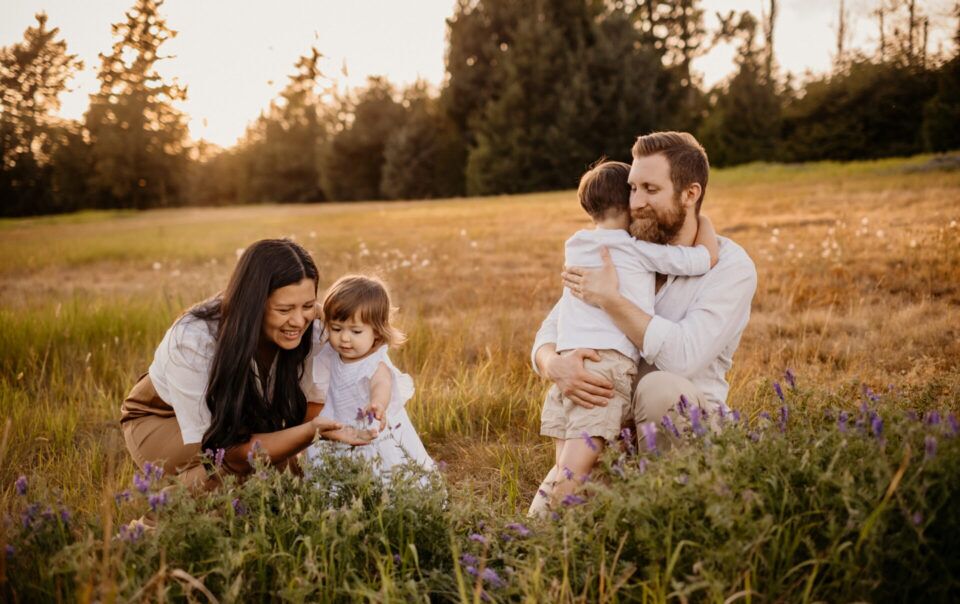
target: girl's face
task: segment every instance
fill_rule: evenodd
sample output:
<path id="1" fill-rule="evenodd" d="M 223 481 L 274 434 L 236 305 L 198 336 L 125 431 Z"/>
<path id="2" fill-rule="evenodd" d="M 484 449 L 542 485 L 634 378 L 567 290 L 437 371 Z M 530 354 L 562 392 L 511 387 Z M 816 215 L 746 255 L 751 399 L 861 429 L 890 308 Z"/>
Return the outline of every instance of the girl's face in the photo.
<path id="1" fill-rule="evenodd" d="M 276 289 L 270 294 L 264 311 L 261 342 L 274 344 L 282 349 L 291 350 L 298 346 L 306 330 L 317 315 L 316 283 L 311 279 L 304 279 L 299 282 Z"/>
<path id="2" fill-rule="evenodd" d="M 330 321 L 328 324 L 330 343 L 333 348 L 340 356 L 342 360 L 348 362 L 362 359 L 372 352 L 378 339 L 372 326 L 361 321 L 358 313 L 347 321 Z"/>

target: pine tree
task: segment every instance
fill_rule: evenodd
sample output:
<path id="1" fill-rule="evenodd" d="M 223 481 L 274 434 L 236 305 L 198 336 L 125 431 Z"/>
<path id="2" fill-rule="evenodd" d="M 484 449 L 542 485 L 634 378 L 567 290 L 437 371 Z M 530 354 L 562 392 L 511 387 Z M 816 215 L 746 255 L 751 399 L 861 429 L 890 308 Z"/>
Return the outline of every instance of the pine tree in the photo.
<path id="1" fill-rule="evenodd" d="M 59 109 L 59 95 L 65 88 L 67 82 L 82 65 L 75 55 L 68 54 L 66 42 L 57 39 L 59 28 L 47 29 L 47 16 L 40 12 L 36 17 L 37 25 L 26 29 L 22 42 L 0 49 L 0 183 L 0 215 L 11 216 L 45 213 L 68 208 L 58 207 L 53 188 L 54 169 L 52 161 L 66 142 L 61 134 L 61 123 L 51 114 Z"/>
<path id="2" fill-rule="evenodd" d="M 159 54 L 162 44 L 176 35 L 158 12 L 164 0 L 138 0 L 125 15 L 125 20 L 112 26 L 115 41 L 109 54 L 101 54 L 100 91 L 91 97 L 91 104 L 86 116 L 86 126 L 91 138 L 94 167 L 92 182 L 101 197 L 101 205 L 116 207 L 147 208 L 181 203 L 187 172 L 187 130 L 183 114 L 173 106 L 175 102 L 185 100 L 187 90 L 174 83 L 165 83 L 156 71 L 156 62 L 169 58 Z"/>

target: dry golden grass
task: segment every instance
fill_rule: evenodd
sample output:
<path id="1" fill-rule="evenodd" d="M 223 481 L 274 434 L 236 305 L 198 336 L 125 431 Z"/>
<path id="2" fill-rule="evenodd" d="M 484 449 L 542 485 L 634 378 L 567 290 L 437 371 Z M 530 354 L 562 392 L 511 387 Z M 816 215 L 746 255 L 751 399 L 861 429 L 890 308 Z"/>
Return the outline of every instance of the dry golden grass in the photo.
<path id="1" fill-rule="evenodd" d="M 550 451 L 537 434 L 540 398 L 546 386 L 528 369 L 529 348 L 540 321 L 559 294 L 563 239 L 588 222 L 570 192 L 426 202 L 330 204 L 166 210 L 137 213 L 102 213 L 0 222 L 0 327 L 8 331 L 0 357 L 0 416 L 14 418 L 13 435 L 0 476 L 6 486 L 17 474 L 49 474 L 74 504 L 91 508 L 103 479 L 103 458 L 113 455 L 128 475 L 132 467 L 122 451 L 107 445 L 123 392 L 146 367 L 166 325 L 188 305 L 216 292 L 225 282 L 240 248 L 261 237 L 293 236 L 313 252 L 326 285 L 345 272 L 376 272 L 390 284 L 411 342 L 393 355 L 400 366 L 414 375 L 419 392 L 410 407 L 432 454 L 449 463 L 448 475 L 464 496 L 481 496 L 508 509 L 522 508 L 549 460 Z M 803 384 L 825 391 L 896 388 L 922 394 L 921 399 L 956 407 L 960 394 L 960 337 L 960 172 L 922 171 L 926 158 L 840 165 L 752 166 L 715 173 L 704 207 L 721 233 L 740 243 L 755 260 L 760 278 L 752 316 L 728 377 L 731 383 L 730 405 L 751 416 L 772 403 L 769 385 L 789 366 Z M 88 469 L 65 473 L 58 469 L 79 463 Z"/>

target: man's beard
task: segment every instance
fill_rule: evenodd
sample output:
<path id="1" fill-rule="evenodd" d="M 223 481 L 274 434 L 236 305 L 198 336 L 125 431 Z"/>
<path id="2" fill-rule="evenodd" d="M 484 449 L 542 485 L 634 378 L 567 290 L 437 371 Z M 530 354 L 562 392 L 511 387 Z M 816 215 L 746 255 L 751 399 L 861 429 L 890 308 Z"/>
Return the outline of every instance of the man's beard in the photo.
<path id="1" fill-rule="evenodd" d="M 671 242 L 679 232 L 686 220 L 686 208 L 681 204 L 679 195 L 675 195 L 673 199 L 673 207 L 659 214 L 650 206 L 640 209 L 631 211 L 631 222 L 629 226 L 629 233 L 637 239 L 659 244 L 666 244 Z"/>

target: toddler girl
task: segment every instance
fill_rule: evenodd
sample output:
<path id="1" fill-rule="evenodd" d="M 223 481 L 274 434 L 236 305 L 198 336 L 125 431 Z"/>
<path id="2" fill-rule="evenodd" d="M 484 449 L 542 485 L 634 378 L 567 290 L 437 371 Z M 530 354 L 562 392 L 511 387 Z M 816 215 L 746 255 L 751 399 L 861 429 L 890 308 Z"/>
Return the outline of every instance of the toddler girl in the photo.
<path id="1" fill-rule="evenodd" d="M 406 336 L 389 323 L 391 308 L 389 295 L 384 284 L 379 279 L 357 275 L 348 275 L 337 280 L 328 291 L 322 305 L 322 316 L 329 339 L 315 358 L 313 375 L 318 379 L 318 390 L 327 394 L 320 415 L 355 427 L 373 439 L 369 444 L 352 448 L 333 445 L 337 454 L 356 455 L 369 460 L 378 474 L 388 477 L 392 467 L 413 461 L 426 469 L 432 469 L 434 465 L 423 445 L 404 407 L 415 391 L 412 379 L 394 366 L 388 355 L 388 346 L 401 344 Z M 317 466 L 322 449 L 331 445 L 317 442 L 306 450 L 309 465 Z"/>

